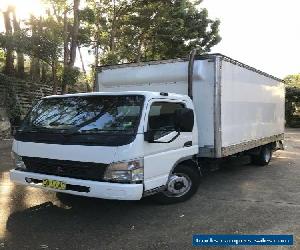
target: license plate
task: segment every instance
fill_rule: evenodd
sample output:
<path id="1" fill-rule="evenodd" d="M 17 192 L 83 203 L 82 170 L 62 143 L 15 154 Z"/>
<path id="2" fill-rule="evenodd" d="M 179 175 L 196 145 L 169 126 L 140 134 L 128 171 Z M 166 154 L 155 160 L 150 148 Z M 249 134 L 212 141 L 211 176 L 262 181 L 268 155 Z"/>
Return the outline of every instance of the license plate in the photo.
<path id="1" fill-rule="evenodd" d="M 42 183 L 43 187 L 52 188 L 52 189 L 65 190 L 66 188 L 66 183 L 65 183 L 61 181 L 56 180 L 44 179 Z"/>

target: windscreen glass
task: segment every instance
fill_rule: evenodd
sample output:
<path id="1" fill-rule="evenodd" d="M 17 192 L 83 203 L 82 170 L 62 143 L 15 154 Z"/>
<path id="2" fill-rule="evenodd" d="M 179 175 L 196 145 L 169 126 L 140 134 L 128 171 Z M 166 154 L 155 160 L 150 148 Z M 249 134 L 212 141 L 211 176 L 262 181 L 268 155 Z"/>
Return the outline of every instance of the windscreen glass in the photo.
<path id="1" fill-rule="evenodd" d="M 135 132 L 139 123 L 141 112 L 143 107 L 144 97 L 139 95 L 115 96 L 85 96 L 61 97 L 44 99 L 37 104 L 26 118 L 20 130 L 35 130 L 40 131 L 44 130 L 74 132 L 82 133 L 89 132 L 116 132 L 131 133 Z"/>

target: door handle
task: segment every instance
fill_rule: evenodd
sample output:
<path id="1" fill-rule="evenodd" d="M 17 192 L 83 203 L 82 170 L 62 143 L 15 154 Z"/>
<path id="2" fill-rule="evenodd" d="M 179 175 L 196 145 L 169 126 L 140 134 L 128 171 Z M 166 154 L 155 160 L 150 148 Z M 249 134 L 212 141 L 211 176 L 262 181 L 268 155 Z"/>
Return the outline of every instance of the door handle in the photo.
<path id="1" fill-rule="evenodd" d="M 192 141 L 188 141 L 184 143 L 184 147 L 188 147 L 192 146 Z"/>

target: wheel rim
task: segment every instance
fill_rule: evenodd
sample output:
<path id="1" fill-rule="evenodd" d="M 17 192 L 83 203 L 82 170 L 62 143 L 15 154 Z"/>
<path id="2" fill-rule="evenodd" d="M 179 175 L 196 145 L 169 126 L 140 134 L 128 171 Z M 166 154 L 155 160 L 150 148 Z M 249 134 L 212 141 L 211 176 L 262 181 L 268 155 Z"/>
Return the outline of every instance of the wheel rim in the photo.
<path id="1" fill-rule="evenodd" d="M 164 192 L 165 195 L 169 197 L 180 197 L 186 194 L 190 190 L 192 186 L 192 182 L 189 176 L 185 174 L 181 173 L 175 173 L 173 174 L 172 174 L 167 185 L 167 189 Z"/>

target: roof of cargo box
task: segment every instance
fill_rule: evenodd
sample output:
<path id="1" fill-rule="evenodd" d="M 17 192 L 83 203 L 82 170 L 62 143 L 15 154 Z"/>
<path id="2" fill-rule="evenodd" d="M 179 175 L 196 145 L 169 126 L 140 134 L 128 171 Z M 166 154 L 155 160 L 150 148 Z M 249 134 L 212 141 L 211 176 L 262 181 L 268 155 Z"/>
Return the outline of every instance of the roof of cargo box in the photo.
<path id="1" fill-rule="evenodd" d="M 101 71 L 106 70 L 121 68 L 132 67 L 138 67 L 150 65 L 154 65 L 170 63 L 181 62 L 187 61 L 190 60 L 186 57 L 187 58 L 177 58 L 173 59 L 161 60 L 145 61 L 137 63 L 126 63 L 111 65 L 96 66 L 96 71 L 100 73 Z M 236 65 L 247 69 L 275 80 L 283 82 L 283 80 L 279 78 L 262 71 L 236 60 L 229 57 L 220 53 L 213 53 L 211 54 L 207 54 L 197 55 L 195 56 L 195 60 L 201 60 L 212 59 L 218 57 L 224 60 Z"/>

